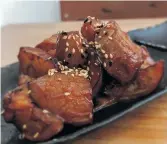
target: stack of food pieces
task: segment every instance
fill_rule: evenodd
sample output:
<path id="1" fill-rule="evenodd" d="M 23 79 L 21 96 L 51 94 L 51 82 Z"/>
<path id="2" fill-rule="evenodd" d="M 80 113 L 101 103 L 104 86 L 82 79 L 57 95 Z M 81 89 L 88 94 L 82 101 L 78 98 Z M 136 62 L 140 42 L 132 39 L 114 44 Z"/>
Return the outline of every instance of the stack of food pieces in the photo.
<path id="1" fill-rule="evenodd" d="M 123 32 L 115 21 L 110 21 L 105 23 L 94 17 L 87 16 L 81 28 L 81 31 L 73 31 L 67 32 L 63 31 L 56 34 L 45 40 L 33 48 L 29 47 L 21 47 L 18 56 L 20 67 L 20 75 L 18 84 L 19 86 L 6 94 L 3 101 L 4 113 L 4 119 L 8 122 L 12 123 L 16 126 L 26 139 L 34 141 L 44 141 L 49 139 L 60 132 L 63 128 L 64 124 L 70 124 L 75 126 L 79 126 L 92 123 L 93 121 L 93 112 L 96 108 L 122 101 L 132 100 L 146 95 L 152 92 L 158 85 L 163 77 L 164 67 L 164 61 L 162 60 L 156 62 L 152 59 L 146 48 L 147 47 L 139 46 L 132 42 L 127 33 Z"/>

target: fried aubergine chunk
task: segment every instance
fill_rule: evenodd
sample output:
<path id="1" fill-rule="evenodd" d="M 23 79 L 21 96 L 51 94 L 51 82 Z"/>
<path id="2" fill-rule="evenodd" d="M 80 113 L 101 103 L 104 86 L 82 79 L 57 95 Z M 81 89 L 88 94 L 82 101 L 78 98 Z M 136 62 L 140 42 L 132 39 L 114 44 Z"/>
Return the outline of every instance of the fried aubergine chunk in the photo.
<path id="1" fill-rule="evenodd" d="M 117 86 L 113 88 L 109 88 L 104 92 L 112 98 L 116 98 L 122 101 L 125 101 L 134 99 L 147 95 L 156 89 L 158 85 L 163 77 L 164 69 L 164 62 L 162 59 L 154 64 L 144 69 L 140 69 L 137 76 L 135 80 L 129 84 L 124 86 Z"/>
<path id="2" fill-rule="evenodd" d="M 76 67 L 83 65 L 87 62 L 87 54 L 86 50 L 88 46 L 84 41 L 83 37 L 80 35 L 78 31 L 72 31 L 70 32 L 62 32 L 59 36 L 59 40 L 57 44 L 56 57 L 58 60 L 63 62 L 63 64 L 67 65 L 69 68 Z"/>
<path id="3" fill-rule="evenodd" d="M 51 37 L 44 40 L 40 43 L 35 46 L 35 48 L 39 48 L 51 55 L 53 57 L 55 57 L 56 53 L 56 47 L 57 45 L 56 44 L 58 41 L 59 34 L 55 34 L 51 36 Z"/>
<path id="4" fill-rule="evenodd" d="M 75 125 L 80 125 L 87 124 L 92 122 L 93 115 L 92 114 L 93 107 L 92 98 L 92 91 L 90 83 L 88 79 L 84 78 L 84 76 L 74 75 L 73 75 L 66 73 L 61 73 L 57 72 L 55 73 L 51 73 L 52 76 L 48 75 L 46 75 L 37 79 L 33 81 L 29 84 L 31 91 L 31 95 L 33 99 L 40 107 L 58 115 L 63 118 L 65 123 L 69 123 Z"/>
<path id="5" fill-rule="evenodd" d="M 103 64 L 104 69 L 113 77 L 119 81 L 123 84 L 127 83 L 132 80 L 137 72 L 140 68 L 143 62 L 142 53 L 142 51 L 140 47 L 132 42 L 128 35 L 124 32 L 123 32 L 115 21 L 111 21 L 107 23 L 107 25 L 102 28 L 101 29 L 99 35 L 97 35 L 94 42 L 100 44 L 96 46 L 97 49 L 99 53 L 100 58 Z"/>
<path id="6" fill-rule="evenodd" d="M 31 77 L 27 75 L 21 74 L 20 75 L 18 81 L 18 85 L 20 86 L 25 84 L 33 80 L 34 78 Z"/>
<path id="7" fill-rule="evenodd" d="M 99 92 L 101 87 L 102 87 L 103 73 L 102 67 L 100 62 L 99 61 L 95 51 L 92 49 L 93 50 L 89 50 L 88 59 L 88 66 L 90 81 L 92 88 L 92 93 L 93 97 L 97 96 L 98 92 Z"/>
<path id="8" fill-rule="evenodd" d="M 44 141 L 49 139 L 58 133 L 63 129 L 63 122 L 60 117 L 45 110 L 38 108 L 32 101 L 30 95 L 30 89 L 29 91 L 26 85 L 23 85 L 7 93 L 4 98 L 3 103 L 4 110 L 5 110 L 3 115 L 6 122 L 13 123 L 19 130 L 22 134 L 23 137 L 29 140 L 34 141 Z"/>
<path id="9" fill-rule="evenodd" d="M 25 47 L 21 47 L 20 50 L 18 57 L 20 65 L 20 72 L 33 78 L 36 78 L 44 75 L 47 74 L 48 70 L 54 68 L 55 66 L 55 65 L 51 59 L 51 56 L 44 51 L 38 48 Z"/>
<path id="10" fill-rule="evenodd" d="M 95 35 L 99 33 L 100 27 L 101 29 L 104 25 L 101 20 L 98 19 L 94 17 L 88 16 L 84 21 L 84 22 L 81 28 L 81 32 L 84 38 L 87 39 L 88 42 L 92 42 L 90 41 L 94 42 L 95 38 Z"/>

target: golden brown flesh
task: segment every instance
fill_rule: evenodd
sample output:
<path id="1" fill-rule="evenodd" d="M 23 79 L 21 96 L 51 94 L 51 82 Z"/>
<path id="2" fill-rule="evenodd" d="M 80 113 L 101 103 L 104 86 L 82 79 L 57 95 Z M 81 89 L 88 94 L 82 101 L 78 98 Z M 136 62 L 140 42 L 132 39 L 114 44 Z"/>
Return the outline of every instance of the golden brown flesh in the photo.
<path id="1" fill-rule="evenodd" d="M 37 45 L 36 44 L 36 48 L 39 48 L 45 51 L 51 55 L 53 57 L 55 57 L 56 53 L 56 45 L 57 47 L 56 42 L 57 44 L 59 34 L 55 34 L 51 36 L 51 37 L 46 39 Z"/>
<path id="2" fill-rule="evenodd" d="M 27 75 L 21 74 L 19 77 L 18 84 L 19 86 L 27 83 L 33 80 L 35 78 L 31 78 L 31 77 Z"/>
<path id="3" fill-rule="evenodd" d="M 96 46 L 99 52 L 100 58 L 106 71 L 112 76 L 118 80 L 123 84 L 128 82 L 132 80 L 143 62 L 142 56 L 142 52 L 141 48 L 132 42 L 127 34 L 121 30 L 117 23 L 114 21 L 112 21 L 102 28 L 101 29 L 99 35 L 96 36 L 95 41 L 99 43 L 98 47 Z"/>
<path id="4" fill-rule="evenodd" d="M 41 77 L 36 80 L 32 81 L 30 84 L 30 88 L 32 91 L 31 95 L 33 99 L 41 108 L 46 109 L 51 112 L 57 114 L 61 117 L 63 118 L 66 123 L 70 123 L 76 125 L 80 125 L 87 124 L 91 122 L 92 122 L 92 111 L 93 107 L 92 98 L 92 92 L 90 84 L 88 80 L 81 76 L 74 76 L 74 77 L 69 74 L 56 73 L 52 76 L 48 76 L 48 75 Z"/>
<path id="5" fill-rule="evenodd" d="M 85 38 L 86 38 L 88 42 L 93 41 L 94 43 L 95 37 L 95 36 L 99 31 L 101 27 L 102 29 L 103 25 L 102 21 L 94 17 L 88 16 L 84 21 L 84 22 L 81 28 L 81 32 L 84 37 Z"/>
<path id="6" fill-rule="evenodd" d="M 60 61 L 61 61 L 66 65 L 71 68 L 73 67 L 77 67 L 83 65 L 87 62 L 87 57 L 86 50 L 88 45 L 84 44 L 84 42 L 83 38 L 79 33 L 78 31 L 72 31 L 70 32 L 62 32 L 59 37 L 59 40 L 57 44 L 56 54 L 56 58 Z"/>
<path id="7" fill-rule="evenodd" d="M 36 78 L 44 75 L 47 74 L 48 70 L 51 69 L 55 67 L 55 66 L 51 59 L 50 61 L 51 56 L 44 51 L 40 49 L 36 48 L 26 47 L 21 47 L 20 50 L 18 57 L 20 65 L 20 72 L 31 77 Z"/>
<path id="8" fill-rule="evenodd" d="M 118 98 L 121 100 L 129 100 L 133 99 L 147 95 L 152 92 L 152 91 L 156 89 L 156 88 L 160 82 L 163 76 L 164 70 L 164 61 L 161 60 L 150 66 L 145 69 L 143 69 L 139 70 L 139 72 L 135 80 L 131 83 L 127 85 L 123 86 L 118 86 L 111 89 L 108 89 L 105 93 L 111 97 L 112 98 Z"/>
<path id="9" fill-rule="evenodd" d="M 61 119 L 59 117 L 39 108 L 36 107 L 32 101 L 29 94 L 30 91 L 28 90 L 26 85 L 19 87 L 10 92 L 9 92 L 5 95 L 4 100 L 3 106 L 5 110 L 4 114 L 4 118 L 7 122 L 14 123 L 16 126 L 20 131 L 25 138 L 30 140 L 33 141 L 44 141 L 49 139 L 61 131 L 63 127 L 63 123 Z"/>

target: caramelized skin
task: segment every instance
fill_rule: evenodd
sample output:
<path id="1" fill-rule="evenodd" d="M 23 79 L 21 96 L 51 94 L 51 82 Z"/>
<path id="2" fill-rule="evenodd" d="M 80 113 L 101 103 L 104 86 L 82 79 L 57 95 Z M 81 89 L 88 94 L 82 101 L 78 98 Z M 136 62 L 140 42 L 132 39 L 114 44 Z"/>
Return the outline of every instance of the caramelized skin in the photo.
<path id="1" fill-rule="evenodd" d="M 71 68 L 73 67 L 77 67 L 81 65 L 83 65 L 87 62 L 86 45 L 83 44 L 84 42 L 83 38 L 79 33 L 78 31 L 73 31 L 69 32 L 62 32 L 62 34 L 60 34 L 58 44 L 57 42 L 56 58 L 60 61 L 64 62 L 64 64 Z"/>
<path id="2" fill-rule="evenodd" d="M 28 89 L 26 85 L 23 85 L 19 87 L 10 92 L 9 92 L 5 95 L 4 100 L 3 106 L 5 110 L 4 114 L 4 118 L 7 122 L 14 123 L 16 126 L 24 136 L 25 138 L 30 140 L 33 141 L 42 141 L 47 140 L 55 135 L 61 131 L 63 127 L 63 123 L 61 119 L 57 116 L 52 114 L 53 113 L 47 113 L 41 109 L 36 107 L 30 98 Z"/>
<path id="3" fill-rule="evenodd" d="M 81 125 L 90 123 L 92 120 L 92 111 L 93 107 L 92 98 L 92 92 L 90 84 L 88 80 L 81 76 L 75 76 L 67 75 L 60 73 L 56 73 L 52 76 L 47 75 L 37 79 L 30 83 L 30 87 L 32 91 L 31 95 L 33 99 L 41 108 L 46 109 L 51 112 L 59 115 L 63 118 L 66 123 L 70 123 L 74 125 Z"/>
<path id="4" fill-rule="evenodd" d="M 59 34 L 55 34 L 51 36 L 51 37 L 44 40 L 40 43 L 36 45 L 36 48 L 39 48 L 48 53 L 53 57 L 55 57 L 56 53 L 56 47 L 57 45 L 56 44 L 58 41 Z"/>
<path id="5" fill-rule="evenodd" d="M 101 65 L 97 58 L 97 57 L 94 51 L 92 49 L 88 57 L 88 61 L 89 71 L 90 81 L 92 88 L 92 92 L 94 97 L 97 96 L 98 92 L 99 92 L 101 87 L 102 87 L 102 83 L 103 73 Z"/>
<path id="6" fill-rule="evenodd" d="M 47 74 L 48 70 L 53 68 L 55 67 L 53 63 L 53 62 L 48 59 L 52 57 L 44 51 L 40 49 L 36 48 L 26 47 L 21 47 L 20 50 L 18 57 L 20 65 L 20 72 L 31 77 L 36 78 L 44 75 Z"/>
<path id="7" fill-rule="evenodd" d="M 116 98 L 122 100 L 129 100 L 144 96 L 150 93 L 154 90 L 155 90 L 158 85 L 160 82 L 163 76 L 164 70 L 164 61 L 160 60 L 154 64 L 144 69 L 139 70 L 139 72 L 135 80 L 131 83 L 127 85 L 123 86 L 118 86 L 111 89 L 106 90 L 106 92 L 104 92 L 112 98 Z"/>
<path id="8" fill-rule="evenodd" d="M 103 28 L 103 23 L 98 19 L 97 18 L 88 16 L 85 20 L 83 26 L 81 28 L 81 32 L 85 39 L 87 39 L 88 42 L 93 41 L 94 43 L 95 37 L 95 36 L 99 31 L 102 26 Z"/>
<path id="9" fill-rule="evenodd" d="M 105 25 L 99 20 L 97 18 L 88 16 L 81 29 L 82 36 L 78 31 L 64 32 L 53 35 L 36 46 L 36 48 L 26 47 L 21 47 L 18 57 L 20 65 L 20 72 L 22 73 L 19 78 L 18 84 L 20 86 L 6 94 L 3 101 L 4 114 L 4 119 L 8 122 L 13 123 L 28 140 L 35 141 L 44 141 L 49 139 L 61 131 L 63 128 L 64 123 L 75 125 L 82 125 L 91 123 L 93 119 L 93 111 L 95 112 L 117 102 L 135 99 L 146 95 L 155 90 L 163 77 L 164 69 L 164 61 L 161 60 L 157 62 L 154 61 L 145 47 L 134 44 L 125 32 L 123 32 L 115 21 L 110 21 Z M 103 84 L 107 85 L 109 82 L 110 84 L 103 93 L 107 94 L 101 97 L 99 96 L 95 98 L 95 106 L 93 107 L 92 98 L 98 94 Z M 90 82 L 87 78 L 89 74 Z"/>
<path id="10" fill-rule="evenodd" d="M 31 77 L 27 75 L 21 74 L 19 77 L 18 84 L 19 86 L 27 83 L 33 80 L 35 78 L 31 78 Z"/>
<path id="11" fill-rule="evenodd" d="M 99 35 L 96 37 L 96 41 L 100 44 L 101 48 L 99 48 L 99 52 L 100 58 L 103 64 L 103 66 L 108 73 L 119 81 L 123 84 L 124 84 L 132 80 L 142 64 L 143 63 L 142 52 L 141 48 L 132 42 L 126 33 L 123 32 L 115 21 L 110 21 L 105 27 L 101 28 Z"/>

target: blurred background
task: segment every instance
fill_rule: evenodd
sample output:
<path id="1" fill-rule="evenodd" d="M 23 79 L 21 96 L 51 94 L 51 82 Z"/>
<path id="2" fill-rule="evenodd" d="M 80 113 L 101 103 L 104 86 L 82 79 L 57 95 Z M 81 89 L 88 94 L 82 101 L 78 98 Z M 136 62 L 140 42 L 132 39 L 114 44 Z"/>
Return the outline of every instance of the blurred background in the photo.
<path id="1" fill-rule="evenodd" d="M 163 2 L 157 1 L 114 1 L 61 1 L 57 0 L 53 1 L 22 1 L 6 0 L 1 4 L 1 18 L 0 25 L 3 26 L 10 24 L 35 23 L 52 23 L 56 22 L 65 21 L 82 20 L 88 15 L 90 15 L 98 17 L 102 19 L 109 19 L 113 18 L 118 19 L 123 19 L 146 18 L 153 18 L 166 17 L 167 15 L 167 1 L 161 1 Z"/>

